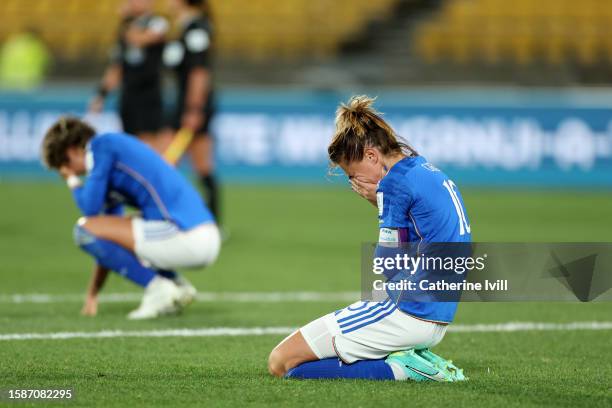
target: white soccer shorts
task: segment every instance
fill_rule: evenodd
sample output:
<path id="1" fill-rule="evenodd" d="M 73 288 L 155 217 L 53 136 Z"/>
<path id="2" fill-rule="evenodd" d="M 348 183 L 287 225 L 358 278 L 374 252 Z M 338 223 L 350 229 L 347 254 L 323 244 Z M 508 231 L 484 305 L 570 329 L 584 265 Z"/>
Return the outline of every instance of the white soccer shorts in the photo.
<path id="1" fill-rule="evenodd" d="M 382 359 L 394 352 L 403 350 L 429 348 L 438 344 L 445 334 L 448 325 L 422 320 L 411 316 L 398 309 L 394 303 L 388 299 L 383 302 L 357 302 L 345 308 L 315 320 L 300 329 L 301 333 L 312 350 L 319 359 L 337 357 L 347 364 L 360 360 Z"/>
<path id="2" fill-rule="evenodd" d="M 212 264 L 216 259 L 219 253 L 221 245 L 221 237 L 217 226 L 213 223 L 203 224 L 182 232 L 175 224 L 167 221 L 145 220 L 136 217 L 132 221 L 132 227 L 135 243 L 135 252 L 138 258 L 146 265 L 161 269 L 186 269 L 202 267 Z"/>

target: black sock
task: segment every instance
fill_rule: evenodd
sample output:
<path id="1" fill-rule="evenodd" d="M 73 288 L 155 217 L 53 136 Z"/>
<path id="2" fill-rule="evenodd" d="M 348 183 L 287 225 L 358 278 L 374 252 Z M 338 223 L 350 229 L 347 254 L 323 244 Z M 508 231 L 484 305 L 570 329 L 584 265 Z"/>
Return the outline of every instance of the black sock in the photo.
<path id="1" fill-rule="evenodd" d="M 206 202 L 208 207 L 211 211 L 217 222 L 217 224 L 221 224 L 219 209 L 219 200 L 220 200 L 217 182 L 215 177 L 212 175 L 201 176 L 200 180 L 205 192 Z"/>
<path id="2" fill-rule="evenodd" d="M 178 275 L 175 271 L 167 270 L 157 270 L 157 274 L 167 279 L 174 280 L 176 279 Z"/>

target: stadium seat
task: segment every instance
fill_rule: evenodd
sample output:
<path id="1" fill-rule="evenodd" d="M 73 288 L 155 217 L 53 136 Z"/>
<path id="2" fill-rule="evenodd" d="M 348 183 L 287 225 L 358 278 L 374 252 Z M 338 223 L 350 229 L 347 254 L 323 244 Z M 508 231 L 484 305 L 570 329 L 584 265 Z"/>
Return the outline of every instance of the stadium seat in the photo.
<path id="1" fill-rule="evenodd" d="M 609 42 L 612 37 L 612 7 L 599 0 L 583 0 L 578 2 L 574 0 L 515 0 L 511 2 L 503 0 L 456 0 L 445 2 L 439 12 L 433 14 L 428 21 L 422 22 L 416 30 L 414 41 L 418 55 L 426 62 L 434 63 L 443 60 L 463 64 L 479 61 L 490 63 L 507 62 L 523 65 L 539 62 L 561 64 L 571 60 L 584 65 L 596 64 L 604 57 L 611 58 Z"/>
<path id="2" fill-rule="evenodd" d="M 249 60 L 323 57 L 331 55 L 337 51 L 339 45 L 350 36 L 360 32 L 372 19 L 383 18 L 389 14 L 398 0 L 382 0 L 374 2 L 367 0 L 288 0 L 281 2 L 274 0 L 211 0 L 211 6 L 217 37 L 216 46 L 219 52 L 229 57 L 242 58 Z M 86 0 L 63 0 L 59 9 L 57 0 L 1 0 L 0 8 L 4 21 L 0 28 L 0 42 L 12 34 L 30 26 L 37 26 L 57 58 L 70 60 L 84 58 L 105 59 L 114 40 L 118 19 L 117 13 L 123 0 L 108 0 L 97 2 Z M 166 0 L 156 0 L 156 7 L 160 12 L 165 13 Z"/>

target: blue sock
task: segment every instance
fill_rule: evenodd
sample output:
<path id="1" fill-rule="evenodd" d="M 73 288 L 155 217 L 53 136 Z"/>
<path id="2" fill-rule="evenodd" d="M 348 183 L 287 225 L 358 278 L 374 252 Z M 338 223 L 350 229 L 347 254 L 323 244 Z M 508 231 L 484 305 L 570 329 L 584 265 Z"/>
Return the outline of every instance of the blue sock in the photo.
<path id="1" fill-rule="evenodd" d="M 74 240 L 81 249 L 94 257 L 100 265 L 116 272 L 142 287 L 146 287 L 153 278 L 157 275 L 155 271 L 142 265 L 133 253 L 117 244 L 107 240 L 99 239 L 82 227 L 78 225 L 74 227 Z"/>
<path id="2" fill-rule="evenodd" d="M 384 359 L 376 360 L 363 360 L 350 364 L 346 364 L 337 358 L 330 358 L 322 360 L 307 362 L 300 365 L 288 371 L 285 378 L 312 379 L 333 379 L 337 378 L 356 379 L 385 380 L 395 380 L 393 372 L 390 366 L 386 364 Z"/>

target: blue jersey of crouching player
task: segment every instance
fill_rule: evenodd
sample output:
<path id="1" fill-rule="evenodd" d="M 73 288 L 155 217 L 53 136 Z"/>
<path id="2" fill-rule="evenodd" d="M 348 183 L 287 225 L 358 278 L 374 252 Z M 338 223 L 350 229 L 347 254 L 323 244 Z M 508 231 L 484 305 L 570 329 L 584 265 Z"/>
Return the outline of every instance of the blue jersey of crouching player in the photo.
<path id="1" fill-rule="evenodd" d="M 122 133 L 108 133 L 95 136 L 86 147 L 87 182 L 83 186 L 73 189 L 73 197 L 84 216 L 91 216 L 104 214 L 122 214 L 123 203 L 141 210 L 141 217 L 146 220 L 165 220 L 173 223 L 183 231 L 204 223 L 213 222 L 213 217 L 197 192 L 179 172 L 168 164 L 150 147 L 134 138 Z"/>
<path id="2" fill-rule="evenodd" d="M 380 242 L 413 243 L 471 243 L 470 226 L 462 199 L 454 183 L 441 171 L 429 163 L 421 156 L 406 157 L 394 165 L 380 182 L 377 191 L 377 201 L 379 213 Z M 448 323 L 453 320 L 457 307 L 457 302 L 452 301 L 438 302 L 433 301 L 419 302 L 399 299 L 398 307 L 403 311 L 415 317 L 427 320 Z M 418 270 L 418 280 L 428 279 L 428 270 Z M 438 279 L 432 276 L 432 281 Z"/>

